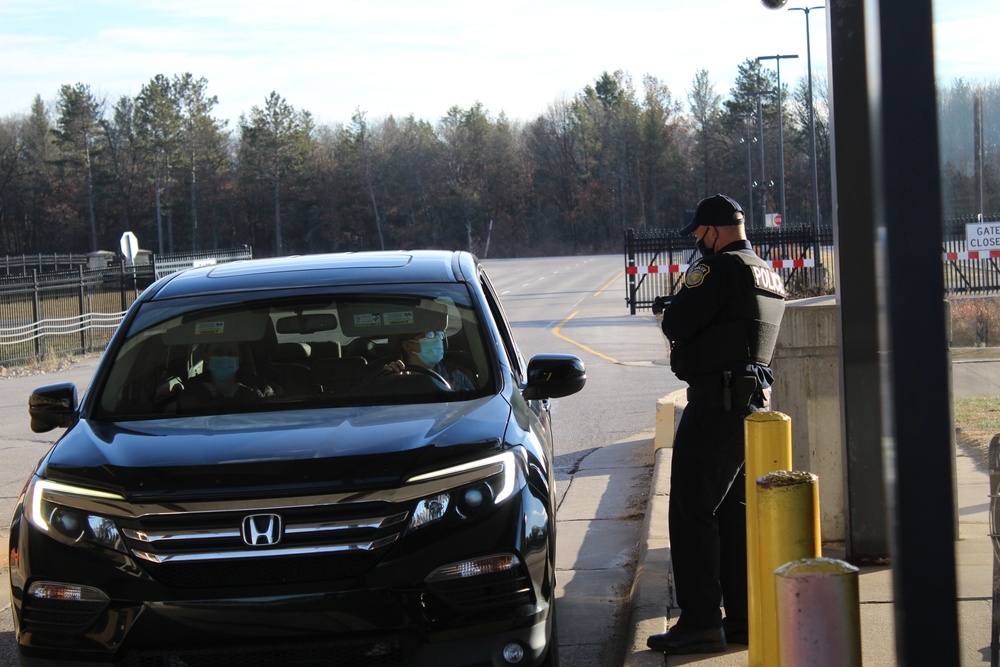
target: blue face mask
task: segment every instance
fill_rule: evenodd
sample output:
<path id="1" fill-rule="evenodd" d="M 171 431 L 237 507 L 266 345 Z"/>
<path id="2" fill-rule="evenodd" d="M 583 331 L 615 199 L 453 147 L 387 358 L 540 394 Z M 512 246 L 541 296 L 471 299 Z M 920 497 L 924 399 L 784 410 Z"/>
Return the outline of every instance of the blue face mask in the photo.
<path id="1" fill-rule="evenodd" d="M 239 358 L 234 356 L 213 356 L 208 359 L 208 369 L 215 381 L 224 382 L 229 382 L 233 380 L 239 367 Z"/>
<path id="2" fill-rule="evenodd" d="M 420 341 L 421 345 L 420 351 L 416 353 L 421 362 L 430 367 L 432 367 L 439 363 L 443 358 L 444 351 L 443 340 L 438 338 L 433 339 L 424 339 Z"/>

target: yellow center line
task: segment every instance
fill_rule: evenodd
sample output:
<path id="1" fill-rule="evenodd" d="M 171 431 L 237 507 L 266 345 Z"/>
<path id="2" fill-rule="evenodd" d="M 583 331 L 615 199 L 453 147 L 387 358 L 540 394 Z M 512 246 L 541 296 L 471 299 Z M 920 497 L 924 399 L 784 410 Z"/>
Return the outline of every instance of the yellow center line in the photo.
<path id="1" fill-rule="evenodd" d="M 621 362 L 606 355 L 600 353 L 561 334 L 561 328 L 565 325 L 578 314 L 579 311 L 574 311 L 557 326 L 553 330 L 553 334 L 557 337 L 590 353 L 601 358 L 617 364 Z"/>
<path id="2" fill-rule="evenodd" d="M 604 291 L 621 278 L 621 276 L 625 273 L 623 269 L 613 278 L 605 285 L 596 292 L 593 296 L 598 296 Z"/>

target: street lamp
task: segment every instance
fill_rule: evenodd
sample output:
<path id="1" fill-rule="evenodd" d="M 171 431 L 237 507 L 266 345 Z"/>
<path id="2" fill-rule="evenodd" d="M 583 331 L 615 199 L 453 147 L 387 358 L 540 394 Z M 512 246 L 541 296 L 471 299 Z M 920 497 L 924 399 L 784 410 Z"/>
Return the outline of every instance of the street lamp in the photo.
<path id="1" fill-rule="evenodd" d="M 750 213 L 748 222 L 750 228 L 754 228 L 754 215 L 753 192 L 751 144 L 756 142 L 756 137 L 751 135 L 750 124 L 754 114 L 750 113 L 743 114 L 745 122 L 745 135 L 740 139 L 740 143 L 745 143 L 747 147 L 747 162 L 748 192 L 747 209 Z"/>
<path id="2" fill-rule="evenodd" d="M 789 59 L 798 58 L 798 55 L 775 55 L 755 58 L 758 63 L 764 60 L 774 59 L 776 61 L 777 77 L 778 113 L 778 121 L 779 163 L 779 197 L 780 207 L 779 211 L 781 215 L 783 225 L 785 221 L 785 197 L 783 155 L 783 110 L 781 90 L 780 69 L 780 61 L 783 59 Z"/>
<path id="3" fill-rule="evenodd" d="M 761 221 L 762 226 L 766 224 L 767 205 L 766 200 L 767 193 L 766 188 L 773 185 L 773 182 L 767 183 L 765 175 L 764 146 L 763 119 L 761 100 L 762 95 L 774 94 L 776 91 L 772 90 L 768 91 L 758 91 L 753 92 L 756 98 L 756 115 L 758 127 L 757 130 L 759 139 L 754 139 L 758 142 L 759 159 L 760 181 L 753 184 L 755 188 L 760 187 Z"/>
<path id="4" fill-rule="evenodd" d="M 818 262 L 818 231 L 820 216 L 818 185 L 818 174 L 814 115 L 813 92 L 809 19 L 810 10 L 823 9 L 826 6 L 815 6 L 802 8 L 798 7 L 789 8 L 789 11 L 796 10 L 804 12 L 806 23 L 807 51 L 807 66 L 808 88 L 807 92 L 808 114 L 810 133 L 810 156 L 812 176 L 813 230 L 817 253 L 816 258 Z"/>

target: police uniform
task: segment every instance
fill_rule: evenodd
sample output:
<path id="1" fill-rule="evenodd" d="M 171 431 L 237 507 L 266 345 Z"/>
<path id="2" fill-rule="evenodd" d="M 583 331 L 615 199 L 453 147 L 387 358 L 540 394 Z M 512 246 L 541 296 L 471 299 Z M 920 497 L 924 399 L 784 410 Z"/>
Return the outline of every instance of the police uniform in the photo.
<path id="1" fill-rule="evenodd" d="M 664 311 L 661 328 L 671 343 L 671 369 L 688 384 L 688 402 L 679 423 L 673 447 L 669 523 L 672 563 L 681 616 L 678 631 L 650 638 L 649 646 L 669 651 L 668 635 L 680 637 L 685 630 L 710 632 L 723 626 L 720 599 L 726 610 L 725 628 L 731 640 L 743 641 L 747 631 L 746 534 L 743 421 L 746 415 L 766 408 L 773 375 L 769 367 L 784 307 L 785 294 L 781 277 L 755 254 L 749 242 L 739 239 L 698 260 L 686 273 L 683 285 Z M 702 201 L 687 234 L 699 225 L 720 226 L 742 224 L 742 211 L 736 202 L 720 194 Z M 716 641 L 705 644 L 719 650 Z"/>

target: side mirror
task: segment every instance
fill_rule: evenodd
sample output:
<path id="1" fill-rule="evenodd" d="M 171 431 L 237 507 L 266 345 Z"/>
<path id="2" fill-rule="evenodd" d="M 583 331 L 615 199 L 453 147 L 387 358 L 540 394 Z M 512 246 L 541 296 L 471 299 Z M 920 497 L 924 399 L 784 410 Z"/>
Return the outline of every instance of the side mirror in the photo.
<path id="1" fill-rule="evenodd" d="M 576 393 L 582 389 L 586 381 L 586 373 L 584 363 L 577 357 L 573 355 L 553 354 L 541 354 L 532 357 L 528 364 L 527 381 L 522 393 L 525 399 L 532 400 L 563 397 Z"/>
<path id="2" fill-rule="evenodd" d="M 30 426 L 33 432 L 40 433 L 49 431 L 56 428 L 67 428 L 73 425 L 78 417 L 77 410 L 78 406 L 76 385 L 70 383 L 59 383 L 36 388 L 29 398 L 28 405 L 30 420 Z"/>

